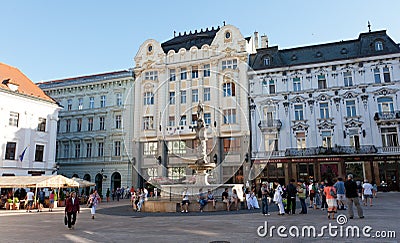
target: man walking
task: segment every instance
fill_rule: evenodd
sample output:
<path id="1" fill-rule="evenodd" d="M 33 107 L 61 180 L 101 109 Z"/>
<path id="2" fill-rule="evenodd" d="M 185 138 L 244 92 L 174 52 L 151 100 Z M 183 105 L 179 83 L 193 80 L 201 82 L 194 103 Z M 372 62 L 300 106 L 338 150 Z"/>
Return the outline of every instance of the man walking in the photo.
<path id="1" fill-rule="evenodd" d="M 345 210 L 345 199 L 346 201 L 345 194 L 345 188 L 343 180 L 340 176 L 337 181 L 334 185 L 334 187 L 336 190 L 337 194 L 337 198 L 338 210 Z"/>
<path id="2" fill-rule="evenodd" d="M 68 229 L 74 229 L 74 226 L 76 222 L 76 214 L 80 212 L 80 207 L 79 200 L 80 199 L 76 198 L 76 192 L 72 192 L 70 197 L 66 200 L 65 212 L 67 216 L 68 222 Z"/>
<path id="3" fill-rule="evenodd" d="M 345 189 L 345 195 L 347 199 L 348 207 L 349 218 L 353 220 L 354 215 L 353 208 L 353 202 L 357 209 L 357 210 L 359 218 L 364 218 L 363 213 L 363 211 L 360 204 L 357 190 L 357 186 L 356 182 L 353 181 L 353 176 L 354 175 L 350 174 L 348 176 L 348 180 L 344 183 Z"/>
<path id="4" fill-rule="evenodd" d="M 296 204 L 296 198 L 297 190 L 295 184 L 294 186 L 295 180 L 293 179 L 291 179 L 289 184 L 287 186 L 287 205 L 286 212 L 288 215 L 291 211 L 292 216 L 293 215 L 295 214 Z"/>
<path id="5" fill-rule="evenodd" d="M 262 213 L 264 216 L 268 216 L 270 215 L 268 211 L 268 200 L 269 190 L 267 186 L 267 182 L 262 182 L 261 192 L 262 196 Z"/>

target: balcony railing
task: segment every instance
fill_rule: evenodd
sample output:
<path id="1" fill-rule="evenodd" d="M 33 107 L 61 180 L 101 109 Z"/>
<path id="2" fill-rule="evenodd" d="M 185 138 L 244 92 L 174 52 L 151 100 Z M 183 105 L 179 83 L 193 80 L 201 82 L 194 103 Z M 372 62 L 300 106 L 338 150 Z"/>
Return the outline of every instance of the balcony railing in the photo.
<path id="1" fill-rule="evenodd" d="M 285 155 L 285 151 L 260 151 L 258 152 L 253 152 L 252 155 L 253 158 L 267 158 L 280 157 L 284 157 Z"/>
<path id="2" fill-rule="evenodd" d="M 389 153 L 396 154 L 400 154 L 400 146 L 392 146 L 390 147 L 380 147 L 376 149 L 378 149 L 378 153 L 383 153 L 381 154 Z"/>
<path id="3" fill-rule="evenodd" d="M 373 154 L 378 152 L 377 148 L 373 145 L 363 145 L 358 148 L 351 146 L 338 146 L 330 148 L 321 147 L 303 148 L 305 149 L 292 148 L 286 149 L 285 155 L 288 156 L 303 156 L 324 155 L 330 155 L 351 154 Z"/>
<path id="4" fill-rule="evenodd" d="M 278 130 L 280 130 L 282 126 L 282 122 L 278 119 L 274 119 L 272 120 L 264 120 L 260 121 L 258 125 L 261 130 L 274 128 Z"/>
<path id="5" fill-rule="evenodd" d="M 391 112 L 376 112 L 374 116 L 374 120 L 378 121 L 381 120 L 389 120 L 400 119 L 400 111 L 393 111 Z"/>

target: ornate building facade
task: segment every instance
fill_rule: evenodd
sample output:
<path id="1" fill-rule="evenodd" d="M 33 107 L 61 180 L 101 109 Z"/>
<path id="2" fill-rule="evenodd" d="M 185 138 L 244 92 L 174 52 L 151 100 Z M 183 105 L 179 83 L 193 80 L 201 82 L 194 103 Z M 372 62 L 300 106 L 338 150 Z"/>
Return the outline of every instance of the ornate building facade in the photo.
<path id="1" fill-rule="evenodd" d="M 137 175 L 132 158 L 132 138 L 133 106 L 134 80 L 132 71 L 116 71 L 107 73 L 43 82 L 38 85 L 64 108 L 60 112 L 57 133 L 57 164 L 60 168 L 58 172 L 68 177 L 78 177 L 95 183 L 99 191 L 105 193 L 108 188 L 113 189 L 136 185 Z"/>
<path id="2" fill-rule="evenodd" d="M 378 185 L 391 190 L 399 190 L 399 174 L 400 152 L 399 140 L 400 120 L 400 47 L 383 30 L 359 34 L 358 39 L 282 50 L 275 46 L 256 49 L 257 53 L 250 56 L 250 65 L 252 69 L 249 73 L 251 109 L 252 149 L 251 158 L 254 166 L 260 173 L 257 181 L 276 179 L 286 184 L 290 178 L 315 179 L 319 180 L 353 173 L 358 180 L 366 179 L 376 181 Z"/>
<path id="3" fill-rule="evenodd" d="M 1 129 L 0 144 L 0 176 L 23 176 L 30 175 L 34 176 L 47 175 L 51 175 L 55 164 L 55 152 L 56 142 L 58 113 L 61 108 L 56 102 L 47 95 L 18 69 L 2 63 L 0 63 L 0 125 Z"/>
<path id="4" fill-rule="evenodd" d="M 186 33 L 180 33 L 164 43 L 151 39 L 145 41 L 140 47 L 135 57 L 136 65 L 134 69 L 136 81 L 135 92 L 134 149 L 137 153 L 135 159 L 139 164 L 140 172 L 144 179 L 157 182 L 158 179 L 171 181 L 177 183 L 189 181 L 193 171 L 187 166 L 196 161 L 197 150 L 198 146 L 195 141 L 195 130 L 197 106 L 199 102 L 204 103 L 204 118 L 207 129 L 208 138 L 207 145 L 208 161 L 215 162 L 218 166 L 211 172 L 210 183 L 243 183 L 243 164 L 249 145 L 247 60 L 248 54 L 252 47 L 250 37 L 245 39 L 237 28 L 231 25 L 221 27 Z"/>

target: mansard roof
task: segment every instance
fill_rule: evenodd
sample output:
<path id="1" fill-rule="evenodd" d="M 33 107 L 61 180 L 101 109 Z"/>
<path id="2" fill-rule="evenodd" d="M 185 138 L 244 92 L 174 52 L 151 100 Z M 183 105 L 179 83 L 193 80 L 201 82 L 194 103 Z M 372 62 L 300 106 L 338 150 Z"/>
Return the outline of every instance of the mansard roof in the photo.
<path id="1" fill-rule="evenodd" d="M 333 61 L 366 57 L 384 55 L 396 53 L 400 53 L 400 46 L 397 44 L 387 35 L 385 30 L 363 33 L 360 34 L 358 39 L 307 46 L 287 49 L 279 50 L 277 46 L 257 49 L 257 53 L 250 55 L 249 62 L 250 67 L 254 70 L 258 70 L 276 68 L 280 67 L 301 65 L 326 62 Z M 383 43 L 383 50 L 377 51 L 375 49 L 375 43 L 379 41 Z M 264 59 L 269 58 L 269 65 L 265 65 Z"/>
<path id="2" fill-rule="evenodd" d="M 213 26 L 212 29 L 200 30 L 199 33 L 196 29 L 193 34 L 191 31 L 187 34 L 185 31 L 182 35 L 180 32 L 177 36 L 161 44 L 161 46 L 163 49 L 164 53 L 168 53 L 170 50 L 174 50 L 176 53 L 182 48 L 188 50 L 192 47 L 195 46 L 199 49 L 204 45 L 206 44 L 210 46 L 217 32 L 219 31 L 220 27 L 215 28 L 215 30 Z"/>

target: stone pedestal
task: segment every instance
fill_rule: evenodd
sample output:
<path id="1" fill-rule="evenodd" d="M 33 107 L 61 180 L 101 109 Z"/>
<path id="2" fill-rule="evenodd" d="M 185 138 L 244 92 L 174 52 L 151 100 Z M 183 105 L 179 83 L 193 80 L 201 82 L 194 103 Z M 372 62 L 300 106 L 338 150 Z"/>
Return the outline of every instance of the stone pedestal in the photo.
<path id="1" fill-rule="evenodd" d="M 196 164 L 187 166 L 190 168 L 195 170 L 196 172 L 195 177 L 196 179 L 195 186 L 199 186 L 210 185 L 208 182 L 208 175 L 207 170 L 209 170 L 215 168 L 215 164 L 207 163 L 200 164 L 198 163 Z"/>

